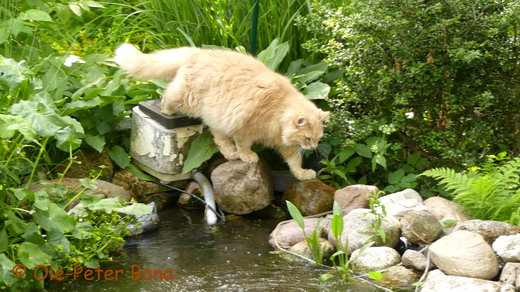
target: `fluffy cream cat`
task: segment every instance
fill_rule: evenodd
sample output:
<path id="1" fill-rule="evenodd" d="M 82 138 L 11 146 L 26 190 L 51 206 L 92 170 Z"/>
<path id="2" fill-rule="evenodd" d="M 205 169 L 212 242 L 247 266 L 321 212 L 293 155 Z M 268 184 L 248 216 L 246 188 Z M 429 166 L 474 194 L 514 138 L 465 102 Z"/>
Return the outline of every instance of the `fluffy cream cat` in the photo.
<path id="1" fill-rule="evenodd" d="M 122 68 L 135 77 L 149 79 L 172 79 L 165 91 L 160 107 L 164 113 L 169 114 L 179 111 L 191 117 L 201 118 L 209 127 L 220 150 L 226 159 L 233 160 L 240 159 L 245 162 L 258 162 L 258 155 L 250 149 L 253 143 L 259 143 L 278 150 L 288 164 L 292 173 L 300 180 L 315 178 L 315 171 L 308 169 L 302 169 L 301 149 L 314 149 L 323 134 L 322 123 L 330 114 L 319 109 L 294 88 L 287 78 L 272 71 L 252 56 L 228 50 L 214 50 L 185 47 L 159 51 L 149 54 L 143 54 L 130 44 L 124 44 L 116 50 L 115 62 Z"/>

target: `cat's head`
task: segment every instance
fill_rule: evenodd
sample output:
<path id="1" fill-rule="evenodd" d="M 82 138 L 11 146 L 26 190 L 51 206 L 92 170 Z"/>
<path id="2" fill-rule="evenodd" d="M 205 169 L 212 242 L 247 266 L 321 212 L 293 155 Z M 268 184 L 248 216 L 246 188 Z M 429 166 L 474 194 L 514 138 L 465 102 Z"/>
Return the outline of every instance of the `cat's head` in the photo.
<path id="1" fill-rule="evenodd" d="M 298 145 L 303 149 L 307 150 L 317 148 L 319 141 L 323 135 L 323 122 L 328 119 L 329 113 L 321 110 L 314 107 L 305 109 L 291 110 L 285 123 L 282 133 L 282 140 L 285 145 Z"/>

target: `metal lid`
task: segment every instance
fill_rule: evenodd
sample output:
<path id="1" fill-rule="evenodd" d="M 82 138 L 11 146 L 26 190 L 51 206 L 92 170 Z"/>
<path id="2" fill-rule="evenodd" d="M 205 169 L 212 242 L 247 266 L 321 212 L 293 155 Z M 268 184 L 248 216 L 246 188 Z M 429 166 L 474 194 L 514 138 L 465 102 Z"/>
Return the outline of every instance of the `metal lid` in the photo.
<path id="1" fill-rule="evenodd" d="M 172 115 L 167 115 L 162 112 L 160 106 L 161 99 L 151 100 L 143 101 L 139 102 L 139 108 L 142 112 L 161 125 L 167 129 L 171 129 L 190 126 L 199 125 L 203 122 L 200 119 L 192 118 L 179 113 Z"/>

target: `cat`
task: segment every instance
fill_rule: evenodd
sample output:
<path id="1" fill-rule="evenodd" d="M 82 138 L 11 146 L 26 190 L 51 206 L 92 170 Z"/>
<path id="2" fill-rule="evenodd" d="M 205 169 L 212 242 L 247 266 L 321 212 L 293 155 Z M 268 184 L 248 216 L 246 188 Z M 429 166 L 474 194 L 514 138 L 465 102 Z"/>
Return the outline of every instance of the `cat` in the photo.
<path id="1" fill-rule="evenodd" d="M 225 158 L 229 160 L 241 160 L 248 163 L 258 162 L 258 155 L 250 149 L 253 143 L 258 143 L 278 150 L 285 160 L 294 176 L 301 181 L 316 178 L 315 170 L 302 168 L 302 149 L 315 149 L 323 133 L 323 122 L 329 117 L 329 112 L 323 111 L 301 94 L 290 82 L 287 78 L 271 70 L 253 56 L 229 50 L 206 49 L 186 47 L 158 51 L 148 54 L 144 54 L 131 44 L 123 44 L 115 52 L 114 61 L 129 74 L 137 78 L 150 79 L 172 79 L 165 89 L 161 103 L 161 110 L 166 114 L 172 114 L 179 111 L 191 117 L 200 118 L 209 128 L 214 137 L 214 141 Z"/>

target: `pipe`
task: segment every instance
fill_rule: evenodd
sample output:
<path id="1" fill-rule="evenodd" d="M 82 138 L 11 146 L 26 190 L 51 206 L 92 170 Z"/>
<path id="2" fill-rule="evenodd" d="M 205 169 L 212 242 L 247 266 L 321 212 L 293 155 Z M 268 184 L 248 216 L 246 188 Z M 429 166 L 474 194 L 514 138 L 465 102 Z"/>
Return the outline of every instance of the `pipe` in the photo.
<path id="1" fill-rule="evenodd" d="M 212 187 L 208 179 L 200 172 L 195 172 L 193 178 L 199 185 L 202 189 L 205 201 L 208 206 L 212 207 L 213 210 L 216 210 L 216 208 L 213 191 Z M 205 210 L 205 217 L 207 225 L 212 225 L 216 224 L 217 220 L 217 215 L 210 208 L 206 207 Z"/>

